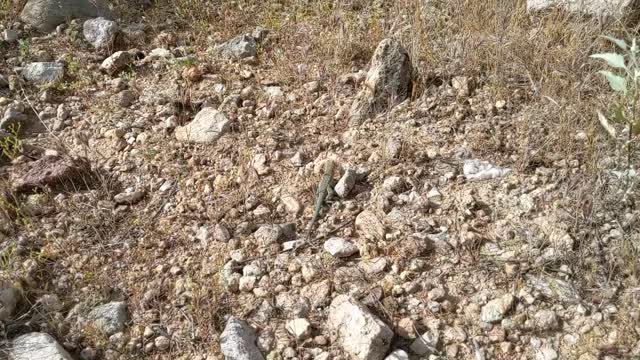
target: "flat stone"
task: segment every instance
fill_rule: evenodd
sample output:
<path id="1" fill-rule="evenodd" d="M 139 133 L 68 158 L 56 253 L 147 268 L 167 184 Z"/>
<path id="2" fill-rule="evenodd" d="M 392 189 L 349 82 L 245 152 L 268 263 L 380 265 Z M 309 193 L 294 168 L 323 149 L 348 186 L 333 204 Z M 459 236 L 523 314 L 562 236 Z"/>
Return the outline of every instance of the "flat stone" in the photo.
<path id="1" fill-rule="evenodd" d="M 13 187 L 16 192 L 28 192 L 38 189 L 50 188 L 56 190 L 64 190 L 71 191 L 86 188 L 91 182 L 91 169 L 87 160 L 83 158 L 74 158 L 59 156 L 46 156 L 38 160 L 27 163 L 14 173 Z"/>
<path id="2" fill-rule="evenodd" d="M 303 340 L 307 338 L 311 335 L 311 325 L 307 319 L 303 318 L 298 318 L 287 322 L 286 327 L 287 331 L 297 340 Z"/>
<path id="3" fill-rule="evenodd" d="M 112 18 L 112 13 L 108 0 L 28 0 L 24 6 L 20 14 L 20 20 L 35 27 L 42 32 L 49 32 L 55 29 L 59 25 L 70 19 L 81 18 L 92 18 L 99 17 Z"/>
<path id="4" fill-rule="evenodd" d="M 439 340 L 437 336 L 429 332 L 426 332 L 414 340 L 410 347 L 412 352 L 418 355 L 424 356 L 429 355 L 437 351 L 437 348 Z"/>
<path id="5" fill-rule="evenodd" d="M 22 70 L 22 77 L 27 81 L 38 84 L 51 84 L 59 82 L 64 78 L 64 64 L 53 62 L 33 62 L 25 65 Z"/>
<path id="6" fill-rule="evenodd" d="M 120 193 L 114 196 L 114 202 L 119 205 L 132 205 L 137 203 L 141 201 L 146 195 L 146 191 L 142 190 L 135 190 L 133 191 Z"/>
<path id="7" fill-rule="evenodd" d="M 337 237 L 333 237 L 324 242 L 324 249 L 333 256 L 340 258 L 344 257 L 348 257 L 358 252 L 358 248 L 354 243 L 349 240 L 342 238 Z"/>
<path id="8" fill-rule="evenodd" d="M 112 302 L 106 304 L 100 305 L 91 310 L 87 316 L 87 319 L 91 325 L 109 335 L 110 335 L 123 331 L 129 318 L 128 316 L 126 303 L 122 302 Z"/>
<path id="9" fill-rule="evenodd" d="M 9 358 L 13 360 L 34 360 L 38 359 L 47 360 L 73 360 L 69 353 L 51 336 L 49 334 L 36 332 L 32 332 L 21 336 L 13 340 L 9 353 Z"/>
<path id="10" fill-rule="evenodd" d="M 178 127 L 175 130 L 175 135 L 177 140 L 185 142 L 200 143 L 205 143 L 209 144 L 214 143 L 230 129 L 230 122 L 223 113 L 213 108 L 203 108 L 196 116 L 192 122 L 184 126 Z"/>
<path id="11" fill-rule="evenodd" d="M 216 47 L 216 50 L 222 57 L 227 58 L 241 59 L 256 56 L 257 52 L 257 44 L 255 38 L 248 34 L 244 34 L 236 37 Z"/>

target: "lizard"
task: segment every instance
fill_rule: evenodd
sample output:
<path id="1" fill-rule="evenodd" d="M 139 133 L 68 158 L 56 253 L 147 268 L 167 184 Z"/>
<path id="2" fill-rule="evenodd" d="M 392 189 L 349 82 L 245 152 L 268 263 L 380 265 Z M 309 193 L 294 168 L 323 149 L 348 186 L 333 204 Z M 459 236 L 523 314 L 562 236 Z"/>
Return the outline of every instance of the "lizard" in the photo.
<path id="1" fill-rule="evenodd" d="M 333 176 L 335 164 L 333 160 L 329 159 L 324 163 L 324 171 L 318 189 L 317 189 L 314 207 L 314 211 L 311 219 L 307 226 L 305 240 L 309 241 L 315 225 L 318 219 L 323 205 L 329 194 L 333 191 L 331 187 L 331 183 L 333 179 Z"/>

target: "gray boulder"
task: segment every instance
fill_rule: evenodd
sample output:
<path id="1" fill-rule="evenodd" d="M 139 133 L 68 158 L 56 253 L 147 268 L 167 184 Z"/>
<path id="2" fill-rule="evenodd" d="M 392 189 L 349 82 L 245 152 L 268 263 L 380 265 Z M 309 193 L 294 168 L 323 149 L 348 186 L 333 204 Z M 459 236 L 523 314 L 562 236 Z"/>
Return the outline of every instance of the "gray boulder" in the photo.
<path id="1" fill-rule="evenodd" d="M 338 341 L 343 350 L 351 357 L 355 359 L 366 360 L 380 360 L 384 359 L 394 334 L 392 330 L 381 320 L 377 317 L 369 312 L 367 308 L 353 300 L 348 295 L 340 295 L 333 300 L 330 306 L 328 320 L 329 329 L 338 335 Z"/>
<path id="2" fill-rule="evenodd" d="M 236 318 L 232 317 L 228 320 L 226 327 L 220 337 L 220 344 L 221 350 L 226 360 L 262 360 L 264 358 L 256 344 L 256 340 L 257 338 L 255 332 L 246 322 Z"/>
<path id="3" fill-rule="evenodd" d="M 99 17 L 112 18 L 112 13 L 107 0 L 28 0 L 20 14 L 20 19 L 24 22 L 29 24 L 44 32 L 49 32 L 55 29 L 57 25 L 74 18 L 92 18 Z"/>
<path id="4" fill-rule="evenodd" d="M 257 45 L 256 41 L 254 37 L 248 34 L 244 34 L 236 37 L 216 47 L 216 50 L 222 57 L 227 58 L 240 59 L 255 56 L 257 53 Z"/>
<path id="5" fill-rule="evenodd" d="M 9 350 L 9 358 L 13 360 L 33 360 L 37 359 L 44 360 L 73 360 L 67 351 L 52 337 L 45 333 L 32 332 L 21 336 L 13 340 L 11 348 Z"/>
<path id="6" fill-rule="evenodd" d="M 230 122 L 223 113 L 213 108 L 204 108 L 195 116 L 194 120 L 185 126 L 177 127 L 175 131 L 175 135 L 177 140 L 185 142 L 200 143 L 214 143 L 225 133 L 229 130 Z"/>
<path id="7" fill-rule="evenodd" d="M 95 19 L 90 19 L 84 22 L 83 29 L 83 34 L 85 38 L 94 48 L 99 49 L 107 48 L 113 45 L 119 30 L 118 24 L 113 21 L 103 18 L 93 18 Z"/>
<path id="8" fill-rule="evenodd" d="M 87 319 L 91 325 L 109 335 L 123 331 L 128 320 L 128 316 L 126 303 L 122 302 L 113 302 L 105 304 L 96 307 L 89 312 Z"/>
<path id="9" fill-rule="evenodd" d="M 569 12 L 584 13 L 591 15 L 602 16 L 612 16 L 616 18 L 620 18 L 637 9 L 638 2 L 633 0 L 527 0 L 527 11 L 535 11 L 553 8 L 559 8 Z"/>
<path id="10" fill-rule="evenodd" d="M 64 64 L 53 62 L 33 62 L 25 65 L 22 70 L 22 75 L 24 79 L 30 82 L 38 84 L 51 84 L 62 80 L 64 76 Z"/>
<path id="11" fill-rule="evenodd" d="M 411 95 L 413 68 L 408 54 L 398 41 L 391 39 L 384 39 L 378 45 L 371 60 L 371 65 L 366 77 L 363 88 L 358 94 L 350 109 L 350 125 L 358 125 L 368 117 L 385 110 L 405 100 Z"/>

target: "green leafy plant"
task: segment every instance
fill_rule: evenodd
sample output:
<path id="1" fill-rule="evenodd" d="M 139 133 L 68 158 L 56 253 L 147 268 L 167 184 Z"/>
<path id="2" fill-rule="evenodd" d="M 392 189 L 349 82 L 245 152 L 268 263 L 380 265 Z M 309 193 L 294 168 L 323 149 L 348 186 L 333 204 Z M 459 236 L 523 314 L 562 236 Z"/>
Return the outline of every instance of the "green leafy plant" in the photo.
<path id="1" fill-rule="evenodd" d="M 591 55 L 592 58 L 605 60 L 607 64 L 611 69 L 598 71 L 607 79 L 610 88 L 619 95 L 611 105 L 609 118 L 614 122 L 623 124 L 626 128 L 627 134 L 626 138 L 617 136 L 616 130 L 602 113 L 598 112 L 599 121 L 605 129 L 613 138 L 622 142 L 623 154 L 626 153 L 626 168 L 621 171 L 610 171 L 613 175 L 626 184 L 621 190 L 624 203 L 628 200 L 634 189 L 638 179 L 638 173 L 633 165 L 634 143 L 634 137 L 640 134 L 640 121 L 638 105 L 638 98 L 640 94 L 640 49 L 634 37 L 629 44 L 624 40 L 608 36 L 602 36 L 615 44 L 620 51 L 616 52 L 600 53 Z"/>
<path id="2" fill-rule="evenodd" d="M 9 134 L 5 136 L 0 136 L 0 157 L 5 157 L 11 160 L 13 160 L 19 156 L 22 152 L 23 147 L 22 142 L 19 137 L 20 129 L 20 124 L 16 125 L 11 125 L 9 129 Z"/>
<path id="3" fill-rule="evenodd" d="M 627 155 L 627 168 L 631 169 L 631 158 L 633 151 L 633 137 L 640 134 L 640 118 L 638 115 L 638 98 L 640 95 L 640 58 L 639 60 L 640 49 L 634 37 L 630 45 L 624 40 L 615 38 L 608 36 L 602 36 L 616 45 L 620 51 L 616 52 L 600 53 L 591 55 L 592 58 L 605 60 L 611 70 L 603 70 L 599 71 L 607 80 L 611 89 L 619 95 L 618 99 L 612 105 L 610 119 L 615 122 L 623 124 L 627 127 L 628 137 L 624 144 Z M 601 123 L 612 137 L 616 137 L 615 129 L 609 124 L 605 116 L 600 113 L 598 115 Z"/>
<path id="4" fill-rule="evenodd" d="M 20 56 L 23 59 L 27 59 L 30 57 L 31 53 L 31 44 L 29 39 L 20 39 L 18 42 L 18 48 Z"/>

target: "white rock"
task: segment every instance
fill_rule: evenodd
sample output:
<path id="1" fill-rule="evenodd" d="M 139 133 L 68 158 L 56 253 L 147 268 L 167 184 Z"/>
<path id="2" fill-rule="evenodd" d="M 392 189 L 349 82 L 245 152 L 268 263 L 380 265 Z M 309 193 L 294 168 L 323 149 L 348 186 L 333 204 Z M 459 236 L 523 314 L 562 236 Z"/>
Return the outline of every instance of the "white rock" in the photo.
<path id="1" fill-rule="evenodd" d="M 34 360 L 38 359 L 47 360 L 73 360 L 69 353 L 52 337 L 45 333 L 32 332 L 21 336 L 13 340 L 11 348 L 9 351 L 9 358 L 13 360 Z"/>
<path id="2" fill-rule="evenodd" d="M 509 294 L 506 294 L 501 297 L 493 300 L 488 303 L 482 308 L 480 316 L 480 320 L 487 323 L 493 323 L 498 322 L 503 319 L 504 315 L 508 312 L 513 305 L 515 299 L 513 295 Z"/>
<path id="3" fill-rule="evenodd" d="M 324 249 L 333 256 L 339 258 L 344 257 L 348 257 L 358 252 L 358 248 L 354 243 L 349 240 L 342 238 L 337 237 L 333 237 L 324 242 Z"/>
<path id="4" fill-rule="evenodd" d="M 236 318 L 230 317 L 224 330 L 220 337 L 220 345 L 221 351 L 225 358 L 231 360 L 263 360 L 264 358 L 256 345 L 256 335 L 254 330 L 245 322 Z"/>
<path id="5" fill-rule="evenodd" d="M 511 173 L 511 169 L 507 168 L 500 168 L 485 161 L 475 159 L 471 160 L 465 160 L 463 167 L 463 172 L 467 180 L 472 181 L 478 181 L 491 179 L 503 177 Z"/>
<path id="6" fill-rule="evenodd" d="M 286 328 L 289 333 L 294 336 L 296 340 L 302 340 L 308 338 L 311 333 L 311 325 L 307 319 L 303 318 L 298 318 L 288 322 L 286 325 Z"/>
<path id="7" fill-rule="evenodd" d="M 204 108 L 196 115 L 193 121 L 186 125 L 175 129 L 175 135 L 177 140 L 185 142 L 202 143 L 214 143 L 230 129 L 230 122 L 223 113 L 213 108 Z"/>
<path id="8" fill-rule="evenodd" d="M 545 345 L 536 350 L 535 357 L 536 360 L 554 360 L 558 359 L 558 355 L 556 351 L 554 349 L 547 345 Z"/>
<path id="9" fill-rule="evenodd" d="M 356 183 L 357 177 L 357 172 L 352 169 L 347 169 L 343 175 L 340 179 L 336 184 L 333 190 L 342 198 L 346 198 L 354 187 Z"/>
<path id="10" fill-rule="evenodd" d="M 593 15 L 621 17 L 634 11 L 634 1 L 630 0 L 527 0 L 527 11 L 534 11 L 555 7 L 559 7 L 567 11 L 574 12 L 585 13 Z"/>
<path id="11" fill-rule="evenodd" d="M 557 316 L 553 310 L 543 309 L 536 312 L 534 316 L 534 320 L 536 328 L 540 330 L 545 331 L 551 330 L 557 328 L 558 324 Z"/>
<path id="12" fill-rule="evenodd" d="M 242 276 L 239 281 L 239 290 L 244 292 L 248 292 L 252 291 L 255 287 L 257 280 L 258 279 L 254 276 Z"/>
<path id="13" fill-rule="evenodd" d="M 399 192 L 402 188 L 404 184 L 404 183 L 401 177 L 397 176 L 390 176 L 384 180 L 383 185 L 382 184 L 383 189 L 395 193 Z"/>
<path id="14" fill-rule="evenodd" d="M 369 312 L 367 308 L 353 300 L 348 295 L 340 295 L 333 300 L 330 306 L 328 320 L 328 325 L 329 329 L 336 332 L 338 336 L 338 343 L 347 354 L 354 358 L 362 360 L 383 360 L 389 347 L 394 334 L 392 330 L 381 320 L 377 317 Z"/>
<path id="15" fill-rule="evenodd" d="M 384 359 L 387 360 L 409 360 L 409 356 L 408 355 L 405 351 L 401 349 L 396 349 L 398 350 L 395 350 Z"/>
<path id="16" fill-rule="evenodd" d="M 113 45 L 114 42 L 119 29 L 118 25 L 113 21 L 101 17 L 87 20 L 83 23 L 83 34 L 85 38 L 94 48 L 98 49 L 107 48 Z"/>
<path id="17" fill-rule="evenodd" d="M 33 62 L 25 65 L 22 70 L 22 75 L 27 81 L 39 84 L 50 84 L 58 82 L 62 80 L 64 76 L 64 68 L 63 64 L 52 62 Z"/>

